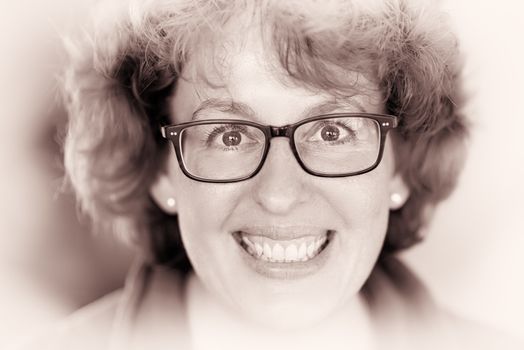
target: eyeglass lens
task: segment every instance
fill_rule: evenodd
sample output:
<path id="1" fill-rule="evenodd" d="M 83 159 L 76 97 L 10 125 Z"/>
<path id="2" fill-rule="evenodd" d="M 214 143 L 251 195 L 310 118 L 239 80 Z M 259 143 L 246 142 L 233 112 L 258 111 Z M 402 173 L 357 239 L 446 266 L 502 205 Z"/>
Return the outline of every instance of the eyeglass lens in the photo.
<path id="1" fill-rule="evenodd" d="M 377 122 L 368 118 L 352 117 L 321 120 L 304 124 L 298 127 L 295 132 L 295 145 L 300 158 L 307 168 L 317 173 L 326 174 L 339 174 L 354 173 L 368 168 L 374 164 L 378 157 L 380 145 L 380 129 Z"/>
<path id="2" fill-rule="evenodd" d="M 224 180 L 242 178 L 256 170 L 263 158 L 265 143 L 265 136 L 262 130 L 249 125 L 218 123 L 192 126 L 183 130 L 181 134 L 181 150 L 183 161 L 187 171 L 197 177 L 213 180 Z"/>

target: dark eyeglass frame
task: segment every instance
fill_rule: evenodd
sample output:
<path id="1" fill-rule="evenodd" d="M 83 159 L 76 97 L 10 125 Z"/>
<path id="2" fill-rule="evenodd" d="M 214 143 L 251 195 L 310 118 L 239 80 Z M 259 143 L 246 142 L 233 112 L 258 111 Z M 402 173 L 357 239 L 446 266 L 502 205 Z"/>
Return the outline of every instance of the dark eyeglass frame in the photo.
<path id="1" fill-rule="evenodd" d="M 264 164 L 269 151 L 272 137 L 285 137 L 289 138 L 290 147 L 296 159 L 303 170 L 312 175 L 320 177 L 332 178 L 353 176 L 363 174 L 371 171 L 377 167 L 380 163 L 382 158 L 387 134 L 388 131 L 398 126 L 398 117 L 385 114 L 363 113 L 334 113 L 332 114 L 324 114 L 304 119 L 296 123 L 279 127 L 277 126 L 265 125 L 250 121 L 237 119 L 214 119 L 194 121 L 173 125 L 161 126 L 161 133 L 163 137 L 171 141 L 174 147 L 179 165 L 183 173 L 188 177 L 199 182 L 216 183 L 231 183 L 243 181 L 256 176 Z M 309 169 L 302 161 L 296 148 L 294 136 L 296 129 L 302 125 L 310 122 L 327 119 L 347 118 L 354 117 L 372 119 L 378 124 L 380 133 L 380 140 L 379 151 L 376 162 L 368 168 L 356 172 L 332 174 L 320 173 Z M 186 168 L 183 159 L 180 143 L 180 136 L 183 130 L 187 128 L 199 125 L 215 124 L 222 123 L 251 126 L 261 130 L 265 136 L 265 145 L 260 163 L 254 171 L 245 176 L 229 180 L 216 180 L 198 177 L 190 173 Z"/>

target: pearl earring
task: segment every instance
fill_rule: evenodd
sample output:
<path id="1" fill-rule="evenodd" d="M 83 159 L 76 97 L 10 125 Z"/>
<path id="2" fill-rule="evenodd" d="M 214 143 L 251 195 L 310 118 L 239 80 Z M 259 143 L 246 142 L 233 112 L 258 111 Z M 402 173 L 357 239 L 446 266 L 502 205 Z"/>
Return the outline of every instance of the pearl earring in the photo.
<path id="1" fill-rule="evenodd" d="M 167 201 L 167 205 L 170 207 L 174 207 L 176 203 L 175 199 L 173 198 L 168 198 Z"/>
<path id="2" fill-rule="evenodd" d="M 390 197 L 392 203 L 396 205 L 400 205 L 401 204 L 403 199 L 401 195 L 397 193 L 392 193 Z"/>

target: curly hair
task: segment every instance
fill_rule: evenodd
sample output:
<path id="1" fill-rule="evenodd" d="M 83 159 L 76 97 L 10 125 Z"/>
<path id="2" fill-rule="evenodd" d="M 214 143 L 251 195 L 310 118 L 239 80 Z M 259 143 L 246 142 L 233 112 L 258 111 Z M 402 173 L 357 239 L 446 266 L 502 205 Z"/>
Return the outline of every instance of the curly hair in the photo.
<path id="1" fill-rule="evenodd" d="M 63 78 L 69 119 L 68 131 L 65 143 L 65 164 L 69 181 L 76 192 L 80 206 L 96 224 L 125 236 L 144 247 L 156 261 L 185 270 L 190 268 L 178 231 L 177 217 L 165 214 L 149 197 L 149 188 L 165 162 L 168 144 L 159 136 L 158 125 L 166 121 L 168 100 L 183 69 L 190 62 L 215 56 L 210 50 L 218 48 L 228 34 L 241 32 L 243 25 L 258 25 L 267 51 L 273 54 L 280 69 L 297 84 L 343 94 L 350 88 L 340 72 L 357 72 L 374 81 L 381 90 L 387 113 L 400 117 L 400 126 L 393 135 L 397 168 L 412 192 L 402 209 L 391 211 L 385 246 L 387 252 L 409 247 L 421 239 L 420 232 L 428 223 L 436 204 L 446 198 L 455 186 L 462 164 L 468 125 L 460 110 L 464 101 L 461 83 L 461 62 L 457 42 L 444 16 L 430 2 L 341 0 L 326 1 L 321 7 L 316 1 L 236 0 L 150 0 L 123 3 L 99 13 L 93 27 L 83 39 L 68 42 L 69 62 Z"/>

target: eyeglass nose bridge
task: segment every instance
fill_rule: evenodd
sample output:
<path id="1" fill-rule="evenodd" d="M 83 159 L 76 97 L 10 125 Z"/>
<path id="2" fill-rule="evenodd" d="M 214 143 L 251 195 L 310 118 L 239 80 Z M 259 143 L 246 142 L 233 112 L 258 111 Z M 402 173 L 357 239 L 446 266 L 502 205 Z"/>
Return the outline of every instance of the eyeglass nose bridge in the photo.
<path id="1" fill-rule="evenodd" d="M 289 144 L 291 148 L 291 151 L 294 157 L 302 169 L 309 173 L 310 172 L 300 158 L 298 153 L 295 147 L 293 138 L 293 134 L 295 127 L 294 125 L 276 126 L 272 126 L 270 125 L 266 127 L 265 133 L 268 136 L 265 153 L 262 161 L 259 166 L 259 168 L 256 172 L 262 168 L 265 163 L 271 144 L 271 139 L 278 137 L 283 137 L 288 138 Z"/>
<path id="2" fill-rule="evenodd" d="M 278 127 L 272 126 L 270 126 L 270 130 L 271 138 L 276 137 L 286 137 L 291 138 L 292 128 L 291 126 L 287 125 L 285 126 Z"/>

